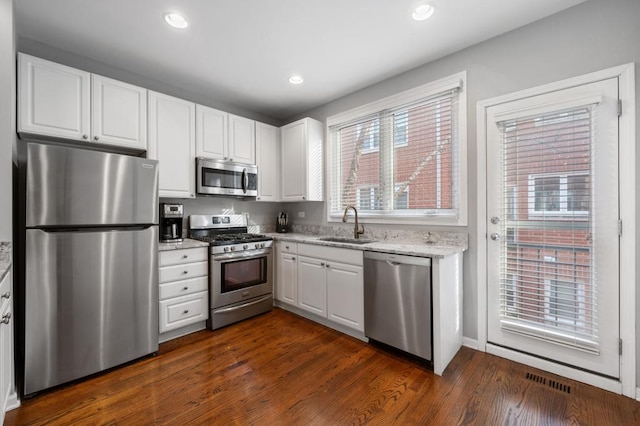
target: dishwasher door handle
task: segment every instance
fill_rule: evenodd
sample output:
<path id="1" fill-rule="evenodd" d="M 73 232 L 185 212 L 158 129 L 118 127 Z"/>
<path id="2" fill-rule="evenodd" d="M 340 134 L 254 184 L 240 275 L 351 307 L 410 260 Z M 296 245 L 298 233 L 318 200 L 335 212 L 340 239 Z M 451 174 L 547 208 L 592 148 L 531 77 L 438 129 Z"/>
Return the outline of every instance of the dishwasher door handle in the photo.
<path id="1" fill-rule="evenodd" d="M 398 262 L 387 260 L 386 263 L 392 266 L 398 266 L 403 264 L 400 262 Z"/>

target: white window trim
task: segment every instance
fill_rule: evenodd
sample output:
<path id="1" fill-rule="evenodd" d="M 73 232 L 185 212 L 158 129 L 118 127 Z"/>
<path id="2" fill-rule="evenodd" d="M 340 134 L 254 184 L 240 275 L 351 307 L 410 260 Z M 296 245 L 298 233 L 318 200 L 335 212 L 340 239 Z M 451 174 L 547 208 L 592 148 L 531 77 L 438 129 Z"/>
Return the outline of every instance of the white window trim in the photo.
<path id="1" fill-rule="evenodd" d="M 594 386 L 640 400 L 640 388 L 636 389 L 636 258 L 636 146 L 636 129 L 635 62 L 620 66 L 477 102 L 477 139 L 478 143 L 476 163 L 477 167 L 477 221 L 476 240 L 478 244 L 476 264 L 477 290 L 477 350 L 490 352 L 541 369 L 590 384 Z M 620 380 L 610 379 L 580 370 L 564 366 L 513 351 L 490 347 L 487 343 L 487 219 L 486 180 L 487 176 L 486 127 L 486 110 L 492 106 L 528 97 L 607 79 L 619 78 L 619 96 L 622 102 L 623 112 L 619 119 L 619 137 L 620 179 L 619 190 L 624 196 L 620 198 L 620 217 L 623 222 L 624 230 L 620 238 L 620 336 L 624 343 L 621 357 Z"/>
<path id="2" fill-rule="evenodd" d="M 336 124 L 347 122 L 388 109 L 396 108 L 452 89 L 459 88 L 457 105 L 459 109 L 456 131 L 459 145 L 457 174 L 458 204 L 458 214 L 448 215 L 441 211 L 437 216 L 428 211 L 424 214 L 412 214 L 405 212 L 394 214 L 377 215 L 373 214 L 360 216 L 360 223 L 384 224 L 462 226 L 466 227 L 468 223 L 467 160 L 467 98 L 466 83 L 467 79 L 466 70 L 452 75 L 372 102 L 338 114 L 328 117 L 326 121 L 326 134 L 330 136 L 330 127 Z M 326 207 L 327 223 L 341 222 L 342 214 L 331 215 L 331 201 L 325 203 Z M 325 158 L 325 170 L 330 171 L 332 166 L 330 162 L 333 157 L 332 143 L 327 143 L 327 154 Z M 331 173 L 327 173 L 325 191 L 325 200 L 330 200 L 333 183 Z"/>
<path id="3" fill-rule="evenodd" d="M 575 211 L 567 210 L 568 199 L 567 184 L 567 178 L 571 176 L 589 176 L 588 171 L 583 172 L 575 171 L 577 172 L 563 173 L 533 174 L 528 176 L 528 214 L 529 218 L 551 217 L 562 219 L 564 217 L 569 217 L 574 220 L 578 216 L 588 217 L 589 213 L 588 211 Z M 560 205 L 558 211 L 535 210 L 535 179 L 540 178 L 553 178 L 556 177 L 560 179 L 559 186 L 559 197 Z"/>

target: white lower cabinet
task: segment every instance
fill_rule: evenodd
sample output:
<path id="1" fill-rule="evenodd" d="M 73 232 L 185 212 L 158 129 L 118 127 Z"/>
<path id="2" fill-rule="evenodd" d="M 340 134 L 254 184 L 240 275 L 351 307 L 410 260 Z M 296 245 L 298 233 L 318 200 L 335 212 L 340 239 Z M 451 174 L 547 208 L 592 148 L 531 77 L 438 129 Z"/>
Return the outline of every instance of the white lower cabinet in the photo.
<path id="1" fill-rule="evenodd" d="M 276 299 L 323 318 L 327 318 L 331 322 L 362 332 L 364 331 L 363 257 L 362 251 L 309 244 L 298 244 L 286 242 L 278 242 L 278 274 Z M 295 246 L 297 254 L 293 254 L 284 248 Z M 292 270 L 295 265 L 297 270 Z"/>
<path id="2" fill-rule="evenodd" d="M 0 386 L 0 402 L 1 406 L 0 419 L 0 424 L 4 423 L 4 414 L 10 406 L 9 401 L 11 397 L 15 400 L 14 390 L 14 377 L 13 373 L 14 369 L 13 348 L 13 332 L 14 322 L 12 306 L 13 301 L 11 271 L 5 277 L 0 284 Z"/>
<path id="3" fill-rule="evenodd" d="M 363 266 L 351 265 L 334 262 L 327 266 L 327 304 L 328 308 L 327 315 L 328 319 L 342 324 L 348 327 L 364 332 L 363 270 Z"/>
<path id="4" fill-rule="evenodd" d="M 302 309 L 306 310 L 323 317 L 327 318 L 327 274 L 325 262 L 319 259 L 304 256 L 300 256 L 298 260 L 299 296 L 298 306 Z"/>
<path id="5" fill-rule="evenodd" d="M 159 307 L 160 323 L 159 329 L 161 342 L 168 340 L 162 334 L 205 321 L 209 318 L 208 299 L 208 252 L 207 247 L 200 247 L 176 250 L 161 251 L 159 258 L 159 295 L 160 303 Z"/>
<path id="6" fill-rule="evenodd" d="M 293 305 L 297 305 L 298 281 L 297 243 L 285 242 L 276 242 L 277 269 L 277 273 L 275 299 Z"/>

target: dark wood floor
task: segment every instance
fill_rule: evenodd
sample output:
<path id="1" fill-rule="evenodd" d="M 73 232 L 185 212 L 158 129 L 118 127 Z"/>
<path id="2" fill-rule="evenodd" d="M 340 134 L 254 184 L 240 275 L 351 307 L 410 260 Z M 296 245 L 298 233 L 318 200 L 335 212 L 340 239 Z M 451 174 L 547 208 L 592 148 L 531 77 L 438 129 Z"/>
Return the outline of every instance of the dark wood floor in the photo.
<path id="1" fill-rule="evenodd" d="M 640 425 L 640 402 L 463 347 L 442 376 L 435 376 L 428 366 L 402 355 L 362 342 L 279 309 L 269 313 L 215 332 L 203 331 L 161 345 L 158 355 L 75 384 L 65 386 L 24 401 L 22 407 L 6 414 L 5 425 L 179 425 L 220 424 L 343 425 L 358 424 L 439 425 L 462 424 L 495 425 L 541 425 L 570 424 L 599 425 Z M 569 393 L 561 386 L 549 386 L 550 379 L 571 388 Z"/>

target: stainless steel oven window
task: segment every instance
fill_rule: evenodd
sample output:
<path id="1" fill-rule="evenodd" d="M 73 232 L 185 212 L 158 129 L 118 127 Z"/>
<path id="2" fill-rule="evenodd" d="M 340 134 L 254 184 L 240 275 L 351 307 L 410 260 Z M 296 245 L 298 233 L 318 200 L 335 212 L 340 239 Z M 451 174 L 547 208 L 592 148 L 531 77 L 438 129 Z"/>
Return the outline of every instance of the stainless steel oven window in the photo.
<path id="1" fill-rule="evenodd" d="M 267 256 L 256 258 L 225 262 L 221 264 L 221 293 L 225 293 L 261 284 L 266 283 L 268 279 L 268 267 Z"/>

